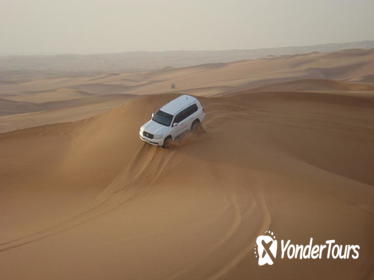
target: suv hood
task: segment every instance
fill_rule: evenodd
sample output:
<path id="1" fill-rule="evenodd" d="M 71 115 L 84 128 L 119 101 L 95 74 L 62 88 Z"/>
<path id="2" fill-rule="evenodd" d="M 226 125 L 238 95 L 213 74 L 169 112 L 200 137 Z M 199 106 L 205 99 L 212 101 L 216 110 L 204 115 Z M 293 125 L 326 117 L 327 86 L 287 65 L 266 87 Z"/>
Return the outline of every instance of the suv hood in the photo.
<path id="1" fill-rule="evenodd" d="M 150 120 L 141 127 L 141 130 L 145 130 L 145 131 L 155 135 L 159 135 L 164 136 L 169 132 L 170 128 L 170 127 L 165 126 L 158 123 L 152 120 Z"/>

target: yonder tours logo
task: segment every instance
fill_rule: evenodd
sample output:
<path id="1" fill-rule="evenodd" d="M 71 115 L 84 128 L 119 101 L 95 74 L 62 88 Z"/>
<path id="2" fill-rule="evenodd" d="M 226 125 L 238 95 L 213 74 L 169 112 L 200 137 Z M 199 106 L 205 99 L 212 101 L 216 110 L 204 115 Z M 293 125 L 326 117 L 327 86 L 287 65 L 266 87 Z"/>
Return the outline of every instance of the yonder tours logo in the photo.
<path id="1" fill-rule="evenodd" d="M 256 244 L 254 250 L 255 257 L 258 259 L 258 266 L 269 265 L 273 265 L 277 258 L 284 259 L 297 259 L 304 260 L 327 259 L 358 259 L 360 247 L 359 245 L 339 244 L 333 239 L 327 240 L 321 244 L 315 244 L 312 237 L 309 238 L 309 242 L 305 244 L 295 244 L 290 240 L 277 240 L 275 234 L 271 231 L 266 231 L 264 235 L 259 235 L 256 240 Z"/>

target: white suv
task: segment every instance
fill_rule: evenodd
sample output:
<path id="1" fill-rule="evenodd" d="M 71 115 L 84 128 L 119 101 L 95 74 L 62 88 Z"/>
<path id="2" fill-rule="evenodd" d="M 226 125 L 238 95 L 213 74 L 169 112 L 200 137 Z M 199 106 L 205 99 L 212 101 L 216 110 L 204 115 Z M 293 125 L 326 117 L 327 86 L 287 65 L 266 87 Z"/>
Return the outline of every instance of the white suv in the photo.
<path id="1" fill-rule="evenodd" d="M 150 144 L 164 147 L 168 147 L 172 141 L 185 132 L 189 130 L 195 130 L 205 118 L 205 113 L 203 108 L 199 101 L 194 97 L 187 95 L 182 95 L 163 106 L 157 112 L 152 114 L 152 119 L 140 127 L 139 135 L 141 140 Z"/>

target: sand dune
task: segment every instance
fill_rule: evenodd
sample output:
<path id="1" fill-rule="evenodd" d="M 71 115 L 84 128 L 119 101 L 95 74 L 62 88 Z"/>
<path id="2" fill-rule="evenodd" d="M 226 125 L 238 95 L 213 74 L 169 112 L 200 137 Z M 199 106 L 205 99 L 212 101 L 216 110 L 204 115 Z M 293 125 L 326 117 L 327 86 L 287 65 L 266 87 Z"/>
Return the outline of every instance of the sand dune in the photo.
<path id="1" fill-rule="evenodd" d="M 138 128 L 157 108 L 175 95 L 159 95 L 138 97 L 104 114 L 80 121 L 32 128 L 0 134 L 0 170 L 1 182 L 0 211 L 0 268 L 2 279 L 272 279 L 362 279 L 372 277 L 374 194 L 374 114 L 373 97 L 299 92 L 258 92 L 244 91 L 239 94 L 201 99 L 207 111 L 207 119 L 204 125 L 205 133 L 189 135 L 177 142 L 172 150 L 163 150 L 141 143 L 137 137 Z M 296 262 L 281 260 L 273 267 L 264 269 L 257 266 L 253 251 L 255 237 L 269 228 L 276 232 L 278 237 L 304 243 L 311 235 L 318 240 L 335 239 L 342 243 L 361 244 L 361 254 L 359 260 Z M 247 67 L 250 61 L 230 67 Z M 216 68 L 217 74 L 224 68 Z M 238 73 L 236 79 L 243 79 Z"/>
<path id="2" fill-rule="evenodd" d="M 340 94 L 344 91 L 354 92 L 358 94 L 374 94 L 374 49 L 355 49 L 353 50 L 344 50 L 332 53 L 313 53 L 272 57 L 225 63 L 216 63 L 180 68 L 166 68 L 149 72 L 97 73 L 76 73 L 69 76 L 65 73 L 42 76 L 37 72 L 37 78 L 32 76 L 24 78 L 16 78 L 23 73 L 8 73 L 0 82 L 0 132 L 57 122 L 63 122 L 76 120 L 102 112 L 104 108 L 110 109 L 118 105 L 130 96 L 171 93 L 185 93 L 197 96 L 216 96 L 251 89 L 266 91 L 296 91 L 331 92 L 335 91 Z M 77 107 L 82 107 L 81 111 L 86 113 L 81 114 L 77 111 Z M 72 114 L 61 113 L 62 108 Z"/>
<path id="3" fill-rule="evenodd" d="M 78 99 L 61 100 L 53 102 L 48 102 L 38 105 L 22 102 L 11 102 L 7 101 L 3 103 L 0 99 L 0 107 L 5 113 L 2 117 L 0 114 L 0 132 L 4 132 L 49 124 L 74 121 L 87 118 L 92 116 L 97 115 L 116 107 L 132 97 L 131 95 L 123 95 L 93 96 Z M 24 105 L 33 106 L 31 111 L 29 106 L 25 109 L 26 106 L 19 106 L 19 104 Z M 9 102 L 11 105 L 15 104 L 16 106 L 9 106 Z M 8 109 L 14 109 L 11 111 Z"/>
<path id="4" fill-rule="evenodd" d="M 346 82 L 360 82 L 373 83 L 371 78 L 374 73 L 374 49 L 368 50 L 345 50 L 333 53 L 313 53 L 247 60 L 225 63 L 207 64 L 181 68 L 170 68 L 146 72 L 129 72 L 94 74 L 89 75 L 85 74 L 69 77 L 65 76 L 50 78 L 13 81 L 9 83 L 0 83 L 0 94 L 13 95 L 51 91 L 59 89 L 66 89 L 99 95 L 124 93 L 129 94 L 146 94 L 169 93 L 207 88 L 221 88 L 220 92 L 227 92 L 228 87 L 234 90 L 250 88 L 298 79 L 327 79 L 342 80 Z M 170 87 L 174 82 L 175 88 Z"/>
<path id="5" fill-rule="evenodd" d="M 45 91 L 30 93 L 25 93 L 16 95 L 12 95 L 5 97 L 9 100 L 17 101 L 22 102 L 27 102 L 39 104 L 50 102 L 59 101 L 73 100 L 90 96 L 90 94 L 80 91 L 72 89 L 64 88 L 60 88 L 53 91 Z"/>
<path id="6" fill-rule="evenodd" d="M 374 92 L 374 85 L 370 84 L 360 83 L 350 83 L 342 81 L 331 80 L 327 79 L 301 79 L 299 80 L 294 80 L 286 82 L 277 83 L 264 86 L 253 89 L 255 91 L 310 91 L 314 92 L 319 91 L 336 92 L 340 93 L 347 92 Z"/>
<path id="7" fill-rule="evenodd" d="M 23 78 L 33 76 L 34 78 L 43 73 L 51 77 L 56 76 L 63 72 L 67 75 L 73 75 L 83 73 L 89 73 L 147 71 L 164 68 L 173 67 L 183 67 L 200 64 L 229 62 L 233 61 L 291 54 L 299 54 L 313 52 L 332 52 L 345 49 L 367 49 L 374 48 L 374 40 L 368 41 L 361 41 L 341 43 L 335 43 L 304 46 L 293 46 L 276 48 L 254 49 L 224 50 L 211 51 L 207 50 L 203 51 L 190 51 L 186 50 L 180 51 L 135 51 L 119 53 L 96 54 L 84 55 L 75 54 L 63 55 L 42 55 L 0 56 L 0 76 L 7 78 L 6 74 L 9 70 L 16 74 L 17 78 Z M 14 74 L 10 79 L 14 80 Z"/>
<path id="8" fill-rule="evenodd" d="M 0 133 L 0 149 L 0 279 L 248 279 L 368 279 L 373 276 L 372 268 L 374 197 L 374 79 L 374 50 L 345 50 L 329 54 L 314 53 L 178 68 L 168 68 L 151 72 L 78 74 L 69 77 L 56 75 L 34 78 L 14 79 L 0 81 Z M 189 135 L 177 141 L 171 150 L 158 149 L 144 144 L 137 138 L 138 129 L 159 106 L 176 96 L 177 91 L 199 96 L 208 113 L 203 133 Z M 253 253 L 255 238 L 269 228 L 280 238 L 291 239 L 296 243 L 306 243 L 312 235 L 319 242 L 333 238 L 340 243 L 359 244 L 361 248 L 359 260 L 319 261 L 278 261 L 274 267 L 259 268 Z"/>

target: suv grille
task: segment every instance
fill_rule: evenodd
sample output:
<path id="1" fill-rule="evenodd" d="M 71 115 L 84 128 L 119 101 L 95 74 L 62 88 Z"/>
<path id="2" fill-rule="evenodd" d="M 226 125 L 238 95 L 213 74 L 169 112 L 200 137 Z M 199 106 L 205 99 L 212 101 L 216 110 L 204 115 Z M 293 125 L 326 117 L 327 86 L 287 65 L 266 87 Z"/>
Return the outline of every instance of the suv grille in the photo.
<path id="1" fill-rule="evenodd" d="M 143 136 L 144 136 L 148 138 L 153 139 L 154 135 L 145 131 L 143 131 Z"/>

